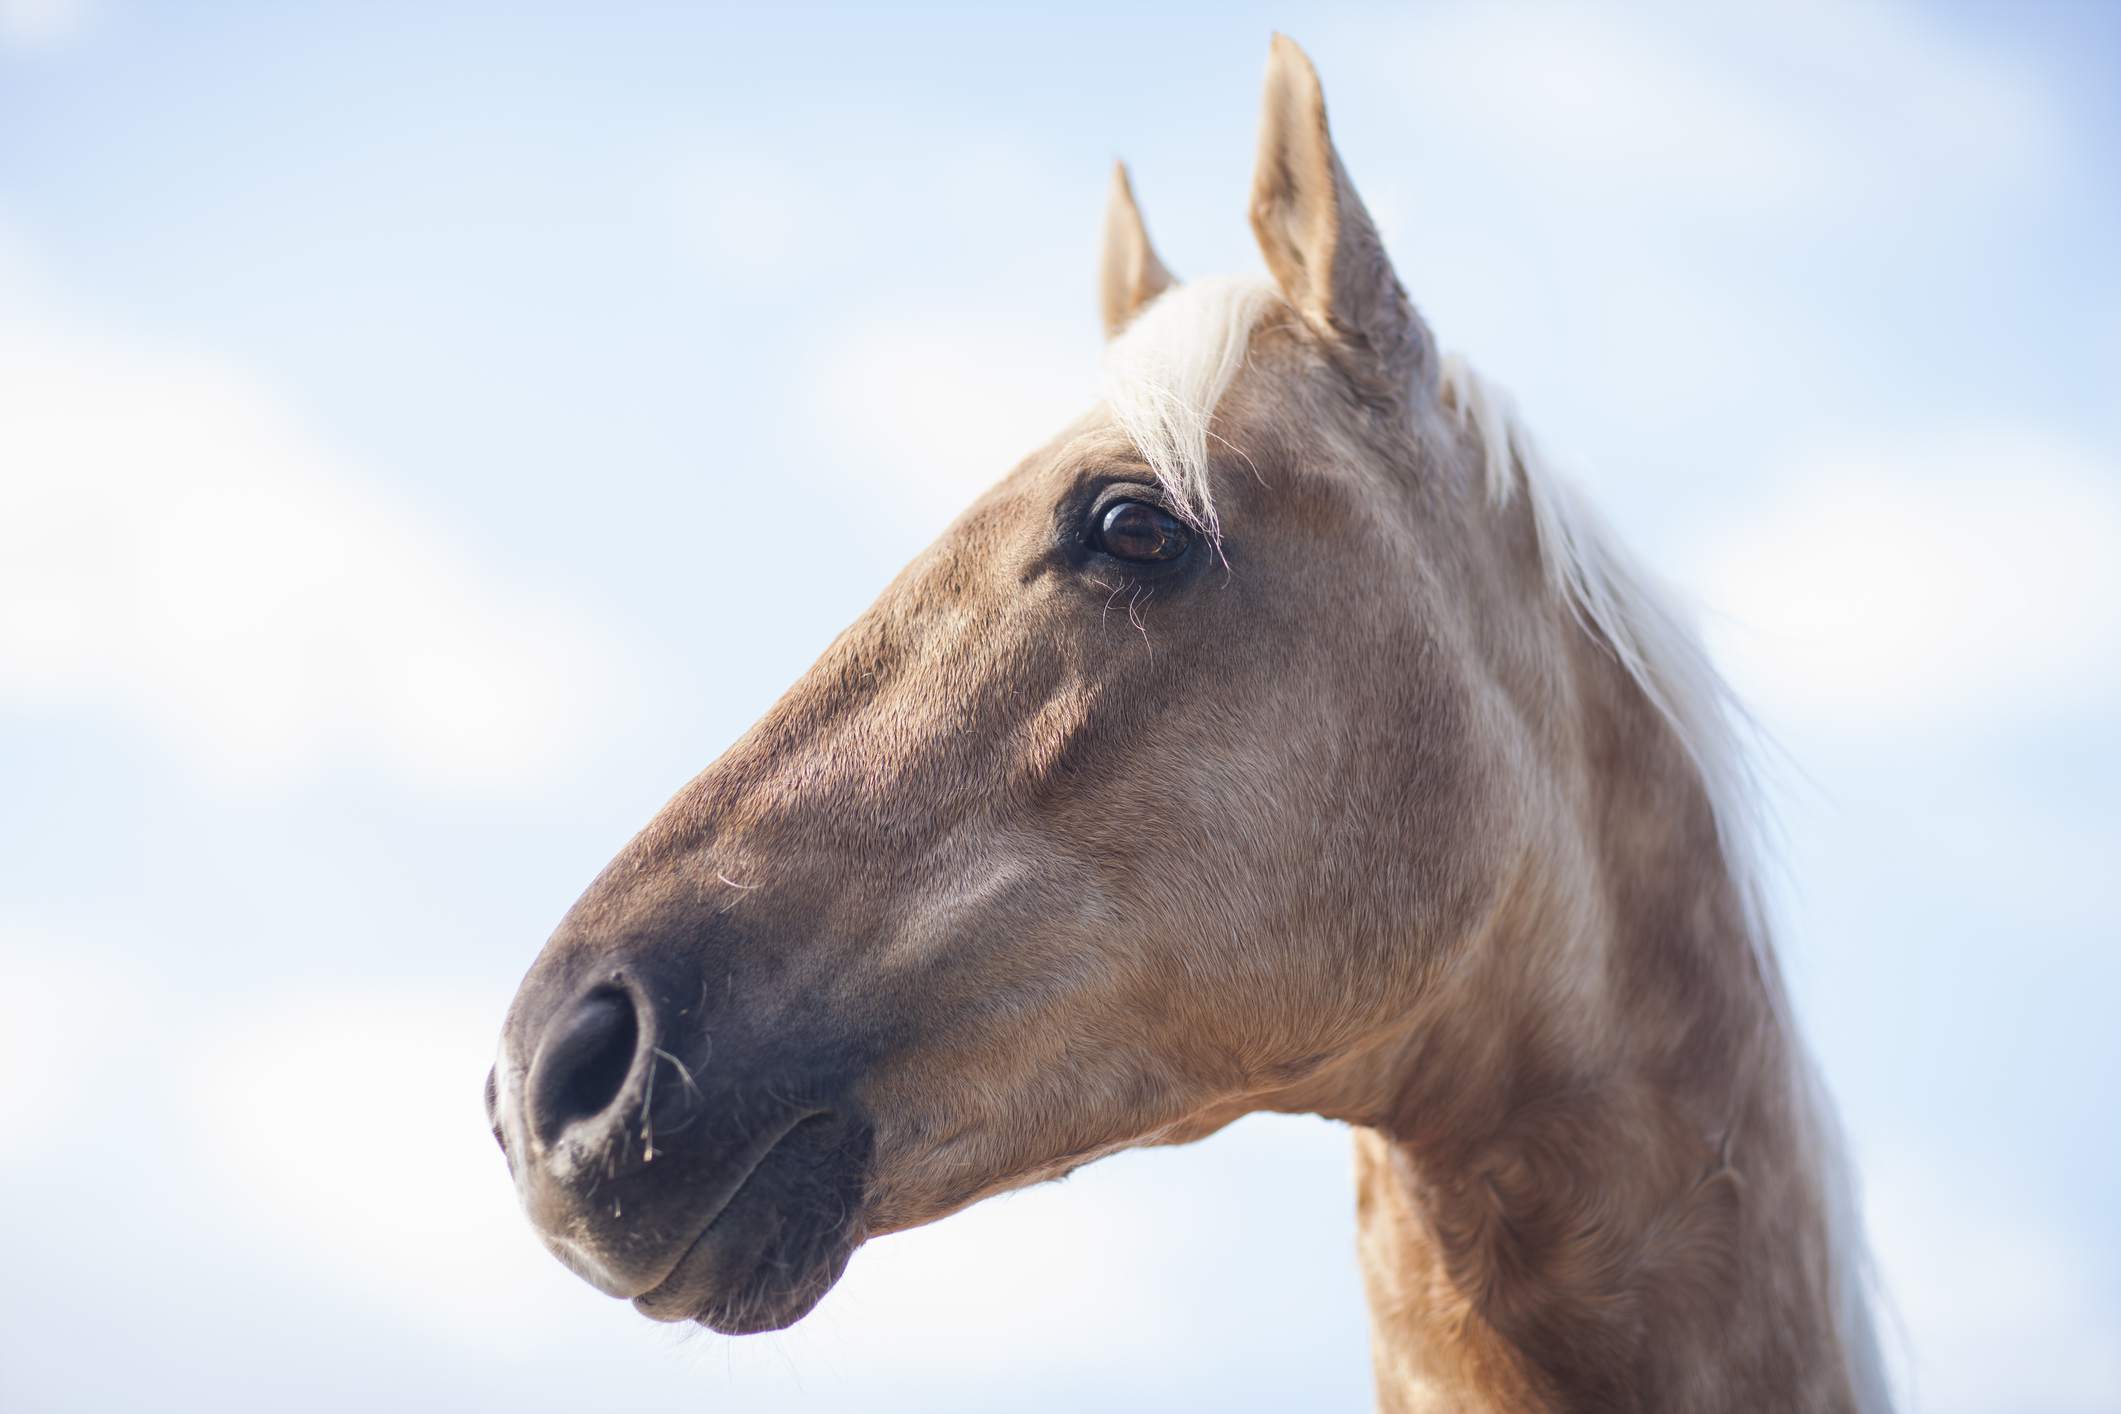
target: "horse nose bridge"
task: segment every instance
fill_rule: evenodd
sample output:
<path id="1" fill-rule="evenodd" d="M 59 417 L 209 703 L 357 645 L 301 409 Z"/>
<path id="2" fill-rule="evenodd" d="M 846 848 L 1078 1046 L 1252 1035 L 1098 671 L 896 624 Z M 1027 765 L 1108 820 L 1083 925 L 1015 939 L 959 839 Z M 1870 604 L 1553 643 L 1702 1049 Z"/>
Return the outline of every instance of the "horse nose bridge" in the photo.
<path id="1" fill-rule="evenodd" d="M 690 878 L 744 893 L 760 876 L 837 874 L 850 859 L 900 855 L 930 840 L 967 813 L 991 804 L 1006 741 L 1021 731 L 1027 702 L 1045 702 L 1058 665 L 1037 657 L 1029 670 L 1041 680 L 997 676 L 978 661 L 991 636 L 954 620 L 936 624 L 921 652 L 907 649 L 904 624 L 859 625 L 793 685 L 757 725 L 675 797 L 641 839 Z M 957 683 L 963 690 L 939 691 L 938 682 Z"/>

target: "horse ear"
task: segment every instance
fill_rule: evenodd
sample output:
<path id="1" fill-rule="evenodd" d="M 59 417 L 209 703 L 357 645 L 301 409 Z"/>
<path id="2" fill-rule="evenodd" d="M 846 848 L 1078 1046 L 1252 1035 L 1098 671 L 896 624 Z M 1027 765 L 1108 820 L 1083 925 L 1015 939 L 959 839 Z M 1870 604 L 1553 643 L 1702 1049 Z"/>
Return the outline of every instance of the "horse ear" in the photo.
<path id="1" fill-rule="evenodd" d="M 1251 198 L 1251 222 L 1267 263 L 1285 298 L 1334 348 L 1345 369 L 1365 385 L 1388 395 L 1435 377 L 1435 350 L 1429 332 L 1398 283 L 1375 227 L 1347 175 L 1330 138 L 1321 86 L 1310 60 L 1295 42 L 1279 33 L 1273 38 L 1264 92 L 1261 135 Z"/>
<path id="2" fill-rule="evenodd" d="M 1101 313 L 1107 337 L 1116 337 L 1143 307 L 1172 285 L 1174 279 L 1155 253 L 1134 198 L 1126 167 L 1123 162 L 1115 163 L 1106 215 L 1099 281 Z"/>

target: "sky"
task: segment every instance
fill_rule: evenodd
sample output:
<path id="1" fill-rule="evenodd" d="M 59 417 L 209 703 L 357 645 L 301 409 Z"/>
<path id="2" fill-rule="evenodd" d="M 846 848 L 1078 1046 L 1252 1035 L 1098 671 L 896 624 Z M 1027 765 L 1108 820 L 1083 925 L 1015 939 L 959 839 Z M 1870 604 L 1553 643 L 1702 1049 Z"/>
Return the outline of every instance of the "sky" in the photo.
<path id="1" fill-rule="evenodd" d="M 1084 5 L 1028 16 L 987 9 L 0 1 L 0 1236 L 0 1408 L 29 1411 L 656 1407 L 813 1410 L 1350 1409 L 1370 1400 L 1345 1133 L 1320 1119 L 1253 1118 L 1193 1148 L 1131 1154 L 864 1249 L 816 1314 L 788 1334 L 736 1340 L 652 1325 L 564 1272 L 531 1238 L 479 1114 L 479 1085 L 513 987 L 579 888 L 669 794 L 733 740 L 957 509 L 1095 396 L 1094 255 L 1110 161 L 1124 156 L 1163 258 L 1182 275 L 1258 270 L 1243 212 L 1268 34 L 1288 27 L 1320 66 L 1341 151 L 1431 326 L 1503 383 L 1623 536 L 1695 605 L 1716 655 L 1771 737 L 1780 950 L 1852 1140 L 1909 1406 L 1947 1414 L 2121 1411 L 2121 1026 L 2121 396 L 2121 11 L 2105 5 L 1694 4 Z"/>

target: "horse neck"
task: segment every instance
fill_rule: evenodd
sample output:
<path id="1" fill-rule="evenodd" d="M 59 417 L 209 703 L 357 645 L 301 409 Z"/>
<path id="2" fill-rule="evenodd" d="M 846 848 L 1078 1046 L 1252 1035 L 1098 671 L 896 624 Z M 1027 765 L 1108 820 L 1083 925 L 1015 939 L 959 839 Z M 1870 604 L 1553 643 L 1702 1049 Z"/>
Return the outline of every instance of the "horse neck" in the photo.
<path id="1" fill-rule="evenodd" d="M 1569 705 L 1568 727 L 1543 744 L 1551 836 L 1529 844 L 1503 904 L 1386 1052 L 1357 1147 L 1359 1233 L 1383 1409 L 1447 1408 L 1837 1409 L 1853 1407 L 1850 1374 L 1840 1344 L 1817 1122 L 1775 974 L 1726 858 L 1699 774 L 1679 739 L 1611 656 L 1575 632 L 1564 681 L 1543 686 Z"/>

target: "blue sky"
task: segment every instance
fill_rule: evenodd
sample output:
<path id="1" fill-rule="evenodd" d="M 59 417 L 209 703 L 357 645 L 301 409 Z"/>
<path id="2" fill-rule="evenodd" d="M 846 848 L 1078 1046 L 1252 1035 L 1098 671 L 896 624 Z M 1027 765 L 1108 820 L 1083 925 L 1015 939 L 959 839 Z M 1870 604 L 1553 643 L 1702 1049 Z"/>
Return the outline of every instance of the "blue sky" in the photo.
<path id="1" fill-rule="evenodd" d="M 1365 1408 L 1369 1391 L 1343 1135 L 1322 1121 L 1252 1120 L 1195 1149 L 1131 1155 L 868 1249 L 809 1323 L 744 1343 L 656 1328 L 565 1274 L 529 1237 L 476 1108 L 499 1013 L 552 922 L 623 839 L 757 715 L 953 511 L 1092 397 L 1098 344 L 1090 278 L 1109 160 L 1126 156 L 1159 248 L 1181 274 L 1257 269 L 1242 210 L 1268 32 L 1290 27 L 1321 67 L 1342 152 L 1438 334 L 1501 378 L 1627 537 L 1698 604 L 1717 654 L 1776 739 L 1783 955 L 1856 1147 L 1920 1407 L 1944 1412 L 2120 1410 L 2120 876 L 2121 710 L 2121 14 L 2107 6 L 1547 5 L 1080 7 L 1040 17 L 960 10 L 191 5 L 0 0 L 0 936 L 0 1197 L 10 1214 L 0 1405 L 19 1409 L 557 1407 L 653 1400 L 729 1409 Z M 801 545 L 753 532 L 795 516 Z"/>

